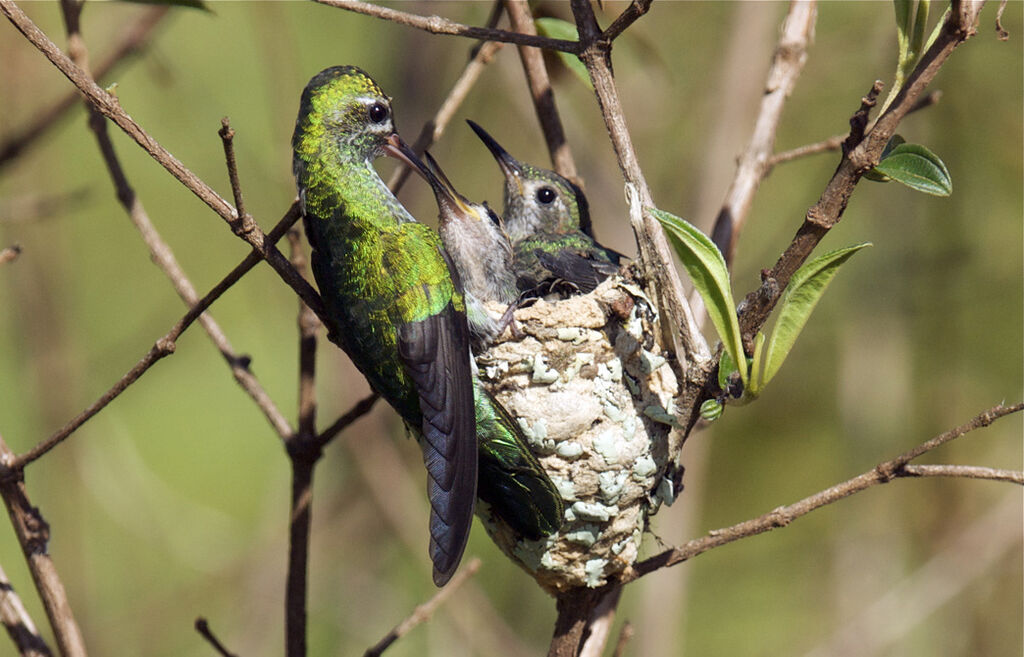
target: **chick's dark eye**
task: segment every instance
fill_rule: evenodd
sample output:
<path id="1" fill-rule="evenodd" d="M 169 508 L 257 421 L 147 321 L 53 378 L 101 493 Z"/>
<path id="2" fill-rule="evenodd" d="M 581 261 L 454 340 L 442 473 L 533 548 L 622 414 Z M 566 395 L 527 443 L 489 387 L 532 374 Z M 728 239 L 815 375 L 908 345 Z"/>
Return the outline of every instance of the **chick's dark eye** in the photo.
<path id="1" fill-rule="evenodd" d="M 372 122 L 377 123 L 382 123 L 388 118 L 388 110 L 386 106 L 380 103 L 374 103 L 369 108 L 369 117 Z"/>
<path id="2" fill-rule="evenodd" d="M 556 199 L 556 193 L 551 187 L 543 187 L 538 189 L 535 196 L 537 201 L 542 204 L 550 204 Z"/>

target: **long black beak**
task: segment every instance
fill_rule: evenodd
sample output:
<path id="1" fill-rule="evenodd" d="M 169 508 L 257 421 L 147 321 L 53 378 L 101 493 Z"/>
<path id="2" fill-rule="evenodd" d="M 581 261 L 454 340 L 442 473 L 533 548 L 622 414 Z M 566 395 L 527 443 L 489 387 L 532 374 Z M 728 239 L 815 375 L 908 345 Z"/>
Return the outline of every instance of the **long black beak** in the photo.
<path id="1" fill-rule="evenodd" d="M 454 217 L 470 218 L 477 214 L 471 209 L 469 201 L 455 189 L 453 185 L 430 153 L 424 152 L 429 168 L 426 178 L 433 190 L 442 216 L 442 221 Z M 449 213 L 443 212 L 447 208 Z"/>
<path id="2" fill-rule="evenodd" d="M 384 146 L 384 150 L 385 154 L 398 160 L 406 164 L 422 176 L 426 177 L 426 167 L 412 149 L 397 133 L 393 133 L 387 140 Z"/>
<path id="3" fill-rule="evenodd" d="M 477 124 L 471 120 L 467 120 L 467 122 L 481 140 L 486 145 L 493 155 L 506 178 L 517 177 L 521 177 L 523 173 L 522 165 L 514 158 L 495 140 L 482 128 Z"/>

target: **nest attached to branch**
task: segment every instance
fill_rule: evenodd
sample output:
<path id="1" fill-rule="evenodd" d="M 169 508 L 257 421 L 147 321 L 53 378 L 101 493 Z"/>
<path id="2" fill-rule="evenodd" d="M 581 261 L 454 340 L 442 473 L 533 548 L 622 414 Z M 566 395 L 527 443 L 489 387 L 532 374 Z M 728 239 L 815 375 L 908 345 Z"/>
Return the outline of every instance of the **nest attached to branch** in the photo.
<path id="1" fill-rule="evenodd" d="M 521 538 L 480 504 L 477 512 L 496 545 L 529 573 L 552 594 L 573 588 L 602 586 L 637 560 L 642 537 L 649 518 L 664 503 L 671 504 L 680 489 L 681 469 L 677 462 L 684 436 L 673 414 L 674 400 L 679 394 L 678 380 L 655 340 L 658 318 L 655 307 L 639 287 L 615 275 L 589 294 L 555 301 L 541 300 L 514 313 L 522 335 L 511 338 L 509 330 L 477 358 L 480 378 L 521 425 L 530 445 L 562 496 L 566 511 L 560 532 L 535 542 Z"/>

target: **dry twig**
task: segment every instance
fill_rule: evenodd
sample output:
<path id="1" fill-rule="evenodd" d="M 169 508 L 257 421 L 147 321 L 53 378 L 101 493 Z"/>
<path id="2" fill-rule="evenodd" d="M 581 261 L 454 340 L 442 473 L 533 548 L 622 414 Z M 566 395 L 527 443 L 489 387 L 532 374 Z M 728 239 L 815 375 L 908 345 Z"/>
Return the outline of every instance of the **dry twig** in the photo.
<path id="1" fill-rule="evenodd" d="M 22 250 L 20 245 L 15 244 L 1 249 L 0 252 L 0 264 L 8 263 L 16 259 L 21 254 Z"/>
<path id="2" fill-rule="evenodd" d="M 35 625 L 4 571 L 0 567 L 0 620 L 12 642 L 22 657 L 51 657 L 52 653 L 49 647 L 39 633 Z"/>
<path id="3" fill-rule="evenodd" d="M 997 405 L 983 412 L 965 424 L 939 435 L 892 459 L 881 463 L 871 470 L 792 504 L 777 508 L 756 518 L 725 528 L 711 531 L 704 537 L 692 540 L 682 546 L 667 550 L 636 564 L 623 579 L 624 584 L 663 568 L 683 562 L 711 549 L 737 540 L 769 531 L 789 524 L 794 520 L 817 509 L 874 486 L 887 483 L 896 478 L 907 476 L 922 476 L 927 470 L 919 470 L 913 475 L 906 470 L 910 461 L 944 444 L 976 429 L 988 426 L 996 420 L 1010 414 L 1024 410 L 1024 402 L 1009 406 Z M 1017 482 L 1022 477 L 1021 473 L 1013 473 L 1007 476 L 998 475 L 990 478 Z M 963 476 L 968 476 L 966 472 L 980 474 L 978 468 L 967 468 Z M 950 471 L 945 471 L 942 476 L 950 476 Z"/>
<path id="4" fill-rule="evenodd" d="M 426 602 L 416 607 L 412 614 L 396 626 L 376 644 L 364 653 L 364 657 L 376 657 L 380 655 L 396 641 L 420 624 L 427 621 L 440 606 L 460 588 L 463 583 L 478 572 L 482 562 L 479 558 L 475 558 L 463 566 L 448 584 L 437 592 Z"/>

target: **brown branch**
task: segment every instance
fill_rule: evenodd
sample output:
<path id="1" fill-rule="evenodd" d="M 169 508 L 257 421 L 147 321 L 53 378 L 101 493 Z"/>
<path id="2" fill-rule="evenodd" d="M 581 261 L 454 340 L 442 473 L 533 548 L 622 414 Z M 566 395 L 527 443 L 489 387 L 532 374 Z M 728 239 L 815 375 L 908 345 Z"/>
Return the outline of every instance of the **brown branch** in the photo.
<path id="1" fill-rule="evenodd" d="M 248 225 L 237 214 L 233 207 L 150 136 L 124 111 L 116 97 L 100 88 L 91 77 L 63 53 L 21 10 L 12 0 L 0 0 L 0 12 L 76 86 L 84 93 L 88 101 L 102 114 L 114 122 L 175 178 L 226 221 L 235 233 L 251 245 L 319 316 L 323 317 L 323 307 L 318 295 L 309 283 L 297 273 L 284 256 L 255 224 Z"/>
<path id="2" fill-rule="evenodd" d="M 309 545 L 311 530 L 312 489 L 314 468 L 322 453 L 316 438 L 315 421 L 317 408 L 315 390 L 316 332 L 320 324 L 316 317 L 300 299 L 298 315 L 299 341 L 299 377 L 298 432 L 285 440 L 292 470 L 292 490 L 289 529 L 289 548 L 285 603 L 285 637 L 286 655 L 290 657 L 306 657 L 308 569 Z M 298 229 L 294 228 L 288 232 L 291 263 L 299 273 L 305 275 L 306 259 Z"/>
<path id="3" fill-rule="evenodd" d="M 20 470 L 54 448 L 119 395 L 160 359 L 174 352 L 176 340 L 205 310 L 246 273 L 262 260 L 262 256 L 253 251 L 189 310 L 164 336 L 160 338 L 143 358 L 103 395 L 52 435 L 16 459 L 11 465 L 11 469 Z M 280 239 L 299 216 L 297 201 L 266 237 L 272 243 Z"/>
<path id="4" fill-rule="evenodd" d="M 630 6 L 626 8 L 604 32 L 602 36 L 606 41 L 612 41 L 616 38 L 638 19 L 649 11 L 651 5 L 654 0 L 632 0 Z"/>
<path id="5" fill-rule="evenodd" d="M 5 572 L 0 567 L 0 620 L 12 642 L 22 657 L 51 657 L 52 653 L 49 647 L 41 636 L 19 597 L 15 591 Z"/>
<path id="6" fill-rule="evenodd" d="M 210 628 L 208 622 L 205 618 L 200 617 L 196 619 L 194 626 L 196 630 L 217 652 L 222 657 L 237 657 L 232 653 L 219 641 Z"/>
<path id="7" fill-rule="evenodd" d="M 0 436 L 0 492 L 20 546 L 24 555 L 36 589 L 44 607 L 60 653 L 64 657 L 86 657 L 87 653 L 83 637 L 73 613 L 61 579 L 54 564 L 47 551 L 49 537 L 49 526 L 38 508 L 34 507 L 28 499 L 20 468 L 16 464 L 18 459 Z"/>
<path id="8" fill-rule="evenodd" d="M 638 245 L 641 274 L 651 283 L 647 287 L 664 316 L 661 322 L 665 347 L 674 351 L 679 361 L 680 372 L 693 368 L 710 373 L 710 353 L 701 335 L 685 297 L 679 274 L 672 264 L 674 260 L 663 230 L 651 211 L 655 207 L 650 190 L 639 164 L 624 117 L 611 69 L 610 55 L 611 43 L 603 38 L 588 0 L 572 0 L 572 7 L 583 48 L 580 56 L 588 70 L 601 111 L 623 175 L 630 204 L 630 220 Z M 694 377 L 686 376 L 681 379 L 687 388 L 680 395 L 680 408 L 694 408 L 693 422 L 696 418 L 697 398 L 700 385 L 692 386 Z"/>
<path id="9" fill-rule="evenodd" d="M 769 159 L 773 150 L 777 131 L 785 104 L 793 89 L 807 59 L 807 50 L 813 36 L 817 10 L 816 2 L 795 1 L 790 4 L 788 13 L 782 25 L 781 35 L 768 72 L 760 107 L 749 143 L 738 164 L 736 173 L 714 224 L 712 237 L 728 264 L 732 262 L 737 239 L 746 221 L 756 192 L 770 168 Z"/>
<path id="10" fill-rule="evenodd" d="M 355 404 L 351 409 L 341 416 L 327 428 L 322 431 L 317 438 L 317 442 L 321 448 L 334 439 L 337 435 L 351 424 L 364 415 L 369 412 L 380 397 L 379 393 L 373 392 Z"/>
<path id="11" fill-rule="evenodd" d="M 765 175 L 766 177 L 776 165 L 804 157 L 820 153 L 838 150 L 849 134 L 845 133 L 830 137 L 821 141 L 774 154 L 769 158 Z M 938 103 L 943 95 L 941 89 L 931 92 L 918 100 L 908 112 L 908 114 L 930 107 Z"/>
<path id="12" fill-rule="evenodd" d="M 542 52 L 534 48 L 519 46 L 518 51 L 527 81 L 533 103 L 555 171 L 577 184 L 581 183 L 556 105 L 554 93 L 544 61 Z M 536 34 L 536 28 L 527 0 L 503 0 L 512 27 L 519 33 Z"/>
<path id="13" fill-rule="evenodd" d="M 605 648 L 611 632 L 622 591 L 622 587 L 612 587 L 600 600 L 591 614 L 587 628 L 587 634 L 579 651 L 579 657 L 600 657 L 604 654 Z"/>
<path id="14" fill-rule="evenodd" d="M 756 333 L 764 323 L 796 269 L 803 264 L 820 241 L 840 219 L 861 176 L 877 164 L 883 149 L 901 121 L 922 96 L 926 87 L 933 79 L 955 48 L 975 33 L 975 26 L 982 2 L 956 2 L 937 39 L 924 54 L 890 106 L 865 133 L 863 139 L 846 141 L 849 145 L 835 173 L 817 203 L 807 211 L 805 220 L 790 244 L 772 269 L 766 273 L 762 287 L 748 294 L 743 303 L 744 309 L 740 316 L 740 323 L 746 345 L 750 346 Z M 857 126 L 851 130 L 851 136 L 856 138 Z"/>
<path id="15" fill-rule="evenodd" d="M 396 641 L 420 624 L 429 620 L 433 614 L 464 582 L 477 573 L 481 565 L 481 559 L 475 558 L 463 566 L 447 585 L 437 592 L 426 602 L 416 607 L 411 615 L 398 624 L 384 637 L 376 644 L 364 653 L 364 657 L 377 657 L 381 654 Z"/>
<path id="16" fill-rule="evenodd" d="M 951 465 L 906 465 L 895 475 L 901 477 L 944 477 L 984 479 L 998 481 L 1002 481 L 1024 485 L 1024 472 L 1018 471 L 977 466 Z"/>
<path id="17" fill-rule="evenodd" d="M 69 110 L 76 106 L 81 97 L 77 91 L 72 91 L 48 108 L 36 114 L 30 123 L 0 144 L 0 168 L 12 161 L 57 123 Z M 128 56 L 142 52 L 154 29 L 167 14 L 169 6 L 158 6 L 150 9 L 143 13 L 138 20 L 125 31 L 120 42 L 108 56 L 96 67 L 95 78 L 102 79 L 116 66 L 124 62 Z"/>
<path id="18" fill-rule="evenodd" d="M 432 119 L 425 123 L 413 145 L 413 149 L 418 153 L 423 153 L 439 140 L 456 112 L 462 104 L 483 71 L 484 67 L 492 60 L 495 54 L 504 44 L 496 42 L 484 42 L 476 51 L 465 67 Z M 395 170 L 387 185 L 396 193 L 404 184 L 411 172 L 407 164 L 402 163 Z"/>
<path id="19" fill-rule="evenodd" d="M 577 657 L 583 644 L 587 641 L 596 610 L 608 596 L 613 596 L 617 602 L 617 591 L 621 591 L 621 587 L 615 583 L 595 589 L 582 587 L 568 590 L 559 594 L 556 599 L 557 616 L 552 640 L 547 653 L 548 657 Z"/>
<path id="20" fill-rule="evenodd" d="M 14 260 L 22 253 L 22 246 L 15 244 L 1 249 L 0 252 L 0 265 Z"/>
<path id="21" fill-rule="evenodd" d="M 985 411 L 963 425 L 939 435 L 888 461 L 879 464 L 869 471 L 787 506 L 779 507 L 759 517 L 725 528 L 711 531 L 706 536 L 692 540 L 679 547 L 670 549 L 635 564 L 622 579 L 623 585 L 660 569 L 678 564 L 719 546 L 788 525 L 794 520 L 817 509 L 874 486 L 887 483 L 898 477 L 922 475 L 906 473 L 906 469 L 910 461 L 948 442 L 979 428 L 985 427 L 1004 416 L 1024 410 L 1024 402 L 1009 406 L 997 405 Z"/>
<path id="22" fill-rule="evenodd" d="M 506 31 L 499 29 L 468 26 L 437 16 L 423 16 L 400 11 L 356 0 L 316 0 L 318 3 L 355 12 L 423 30 L 435 34 L 458 36 L 523 45 L 571 53 L 577 53 L 580 47 L 577 42 Z"/>
<path id="23" fill-rule="evenodd" d="M 235 133 L 231 127 L 228 117 L 223 117 L 221 121 L 222 128 L 217 132 L 221 136 L 230 183 L 233 194 L 237 215 L 252 223 L 252 218 L 248 216 L 244 209 L 244 204 L 233 145 Z"/>

